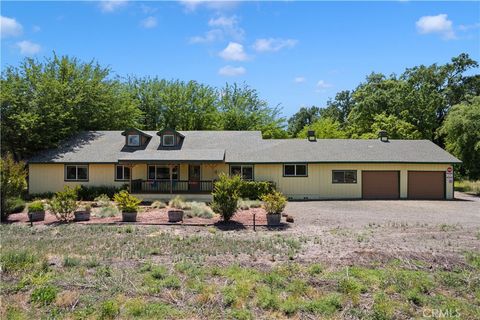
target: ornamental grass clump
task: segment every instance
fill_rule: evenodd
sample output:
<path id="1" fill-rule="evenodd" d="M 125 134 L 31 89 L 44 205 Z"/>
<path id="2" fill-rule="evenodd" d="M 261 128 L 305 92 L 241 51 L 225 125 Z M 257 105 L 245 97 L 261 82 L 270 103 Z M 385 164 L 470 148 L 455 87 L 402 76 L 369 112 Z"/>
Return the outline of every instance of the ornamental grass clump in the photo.
<path id="1" fill-rule="evenodd" d="M 70 186 L 65 186 L 64 190 L 56 193 L 52 200 L 49 203 L 49 208 L 56 216 L 60 221 L 69 221 L 73 219 L 74 213 L 77 208 L 78 187 L 74 188 L 68 187 Z"/>

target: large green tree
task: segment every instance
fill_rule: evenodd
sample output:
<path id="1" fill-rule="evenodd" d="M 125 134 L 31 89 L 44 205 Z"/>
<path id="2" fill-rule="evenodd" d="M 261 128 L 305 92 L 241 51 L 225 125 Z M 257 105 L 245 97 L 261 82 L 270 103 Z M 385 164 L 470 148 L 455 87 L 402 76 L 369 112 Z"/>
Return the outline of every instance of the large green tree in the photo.
<path id="1" fill-rule="evenodd" d="M 315 106 L 310 107 L 301 107 L 298 112 L 297 112 L 292 116 L 288 119 L 288 132 L 292 137 L 296 137 L 301 130 L 306 126 L 308 126 L 315 122 L 320 116 L 320 108 Z"/>
<path id="2" fill-rule="evenodd" d="M 472 179 L 480 179 L 480 96 L 470 98 L 468 102 L 463 103 L 453 106 L 449 112 L 441 129 L 440 132 L 445 138 L 447 150 L 463 161 L 460 171 L 463 175 L 467 176 Z"/>
<path id="3" fill-rule="evenodd" d="M 337 121 L 331 118 L 327 117 L 325 118 L 320 118 L 310 125 L 306 126 L 299 132 L 298 137 L 302 138 L 306 138 L 309 130 L 315 131 L 315 136 L 320 139 L 342 139 L 347 138 L 347 133 L 341 128 L 341 124 Z"/>
<path id="4" fill-rule="evenodd" d="M 136 101 L 132 99 L 119 81 L 111 78 L 110 70 L 94 62 L 83 63 L 74 58 L 65 57 L 58 57 L 54 55 L 52 59 L 47 59 L 43 62 L 31 59 L 27 59 L 21 63 L 19 67 L 8 67 L 2 72 L 0 101 L 2 120 L 2 154 L 8 151 L 12 153 L 16 159 L 23 159 L 43 149 L 56 147 L 61 141 L 82 130 L 106 130 L 121 129 L 137 125 L 141 112 L 137 107 Z"/>

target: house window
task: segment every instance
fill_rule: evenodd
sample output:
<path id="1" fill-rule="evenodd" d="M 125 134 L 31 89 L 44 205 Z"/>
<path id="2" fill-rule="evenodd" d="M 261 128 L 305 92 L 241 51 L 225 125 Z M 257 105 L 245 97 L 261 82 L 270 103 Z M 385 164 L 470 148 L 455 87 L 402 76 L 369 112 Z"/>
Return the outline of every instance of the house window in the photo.
<path id="1" fill-rule="evenodd" d="M 284 174 L 282 174 L 286 177 L 306 177 L 307 175 L 307 165 L 305 164 L 285 164 L 284 167 Z"/>
<path id="2" fill-rule="evenodd" d="M 140 135 L 128 135 L 127 138 L 127 145 L 130 146 L 140 146 Z"/>
<path id="3" fill-rule="evenodd" d="M 163 145 L 166 146 L 174 146 L 174 135 L 164 135 L 163 138 Z"/>
<path id="4" fill-rule="evenodd" d="M 165 165 L 149 165 L 148 168 L 148 179 L 151 180 L 169 180 L 170 178 L 170 167 Z M 179 166 L 174 166 L 172 169 L 172 179 L 174 180 L 178 180 L 179 178 Z"/>
<path id="5" fill-rule="evenodd" d="M 239 175 L 245 180 L 253 180 L 253 166 L 251 165 L 231 165 L 230 168 L 230 174 L 233 175 Z"/>
<path id="6" fill-rule="evenodd" d="M 332 183 L 357 183 L 357 171 L 355 170 L 333 170 L 332 173 Z"/>
<path id="7" fill-rule="evenodd" d="M 88 165 L 66 165 L 65 168 L 65 180 L 68 181 L 88 181 Z"/>
<path id="8" fill-rule="evenodd" d="M 115 179 L 118 180 L 129 180 L 130 178 L 131 170 L 130 172 L 130 167 L 122 165 L 117 165 L 116 168 L 116 174 Z"/>

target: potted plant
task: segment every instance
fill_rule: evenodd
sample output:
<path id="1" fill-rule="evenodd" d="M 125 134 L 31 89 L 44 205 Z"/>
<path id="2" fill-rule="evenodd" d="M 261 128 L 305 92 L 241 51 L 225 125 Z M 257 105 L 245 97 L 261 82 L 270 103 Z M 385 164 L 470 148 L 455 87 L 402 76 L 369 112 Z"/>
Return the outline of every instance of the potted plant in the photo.
<path id="1" fill-rule="evenodd" d="M 39 200 L 37 200 L 28 205 L 28 213 L 29 219 L 31 222 L 38 221 L 43 221 L 45 218 L 45 208 L 43 202 Z"/>
<path id="2" fill-rule="evenodd" d="M 141 202 L 141 200 L 129 194 L 129 192 L 125 190 L 119 192 L 114 195 L 114 200 L 117 204 L 122 212 L 122 221 L 127 222 L 135 222 L 137 217 L 138 207 Z"/>
<path id="3" fill-rule="evenodd" d="M 178 222 L 183 221 L 183 219 L 184 213 L 183 208 L 185 205 L 184 199 L 179 196 L 175 196 L 169 203 L 168 216 L 168 221 L 171 222 Z"/>
<path id="4" fill-rule="evenodd" d="M 85 204 L 87 205 L 82 206 L 74 213 L 75 219 L 75 221 L 86 221 L 90 220 L 91 209 L 91 205 L 89 204 Z"/>
<path id="5" fill-rule="evenodd" d="M 261 197 L 261 198 L 264 203 L 264 207 L 267 213 L 267 224 L 270 226 L 280 225 L 281 215 L 287 203 L 286 197 L 280 192 L 275 191 L 265 195 Z"/>

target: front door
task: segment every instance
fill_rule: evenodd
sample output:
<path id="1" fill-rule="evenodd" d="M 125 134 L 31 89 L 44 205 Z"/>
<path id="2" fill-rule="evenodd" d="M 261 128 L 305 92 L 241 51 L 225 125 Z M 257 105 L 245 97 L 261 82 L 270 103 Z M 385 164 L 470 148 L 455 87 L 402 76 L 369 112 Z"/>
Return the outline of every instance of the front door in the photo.
<path id="1" fill-rule="evenodd" d="M 189 191 L 200 191 L 200 165 L 189 165 Z"/>

